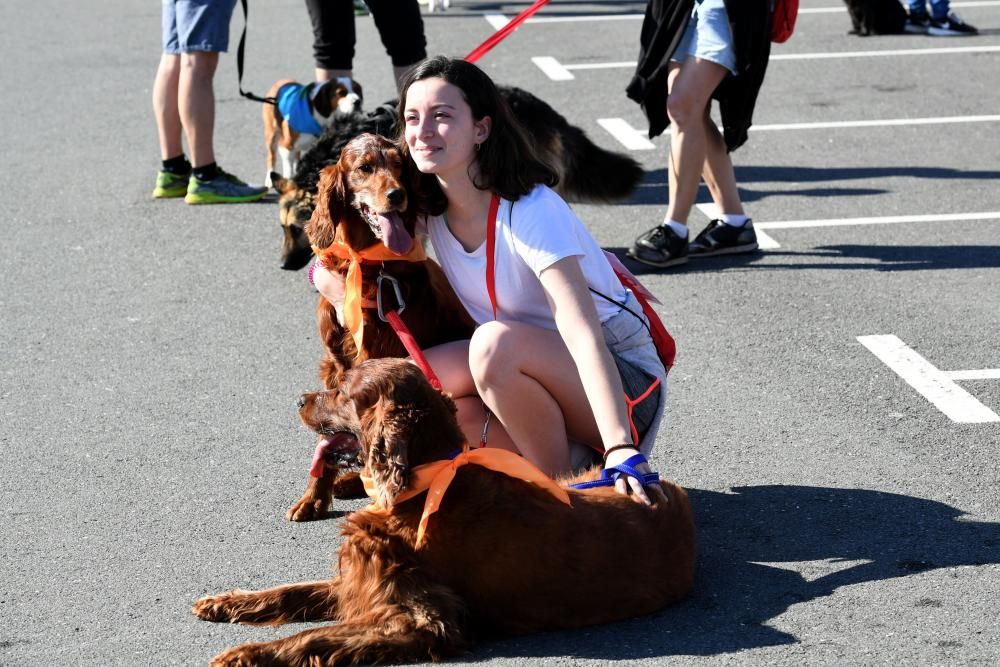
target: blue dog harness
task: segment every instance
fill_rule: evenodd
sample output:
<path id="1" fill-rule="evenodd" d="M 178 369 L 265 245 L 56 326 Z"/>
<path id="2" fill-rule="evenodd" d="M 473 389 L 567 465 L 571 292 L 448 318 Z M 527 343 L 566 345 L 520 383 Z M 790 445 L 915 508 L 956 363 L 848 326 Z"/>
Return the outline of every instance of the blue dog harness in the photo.
<path id="1" fill-rule="evenodd" d="M 280 114 L 289 124 L 293 130 L 301 134 L 308 134 L 318 136 L 322 133 L 322 128 L 312 115 L 312 106 L 310 102 L 310 86 L 295 82 L 286 84 L 279 89 L 276 98 L 276 105 Z"/>

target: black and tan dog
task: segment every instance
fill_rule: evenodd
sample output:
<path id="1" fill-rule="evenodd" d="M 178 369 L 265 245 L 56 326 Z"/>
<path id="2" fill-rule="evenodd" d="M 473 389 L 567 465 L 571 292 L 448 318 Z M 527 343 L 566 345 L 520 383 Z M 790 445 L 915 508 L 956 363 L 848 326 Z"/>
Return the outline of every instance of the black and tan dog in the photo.
<path id="1" fill-rule="evenodd" d="M 642 178 L 643 170 L 640 164 L 626 155 L 606 150 L 593 143 L 581 129 L 571 124 L 551 106 L 527 91 L 514 87 L 500 87 L 501 92 L 543 159 L 557 170 L 560 180 L 557 190 L 567 199 L 576 201 L 605 202 L 623 199 L 631 194 Z M 327 165 L 336 163 L 342 147 L 356 135 L 365 132 L 394 137 L 397 133 L 397 102 L 393 100 L 370 112 L 336 113 L 332 124 L 309 151 L 303 155 L 297 171 L 292 179 L 271 174 L 272 183 L 279 194 L 280 217 L 284 235 L 281 257 L 282 269 L 298 270 L 307 264 L 311 256 L 311 250 L 303 229 L 313 210 L 315 190 L 319 172 Z"/>
<path id="2" fill-rule="evenodd" d="M 285 78 L 276 82 L 266 95 L 275 100 L 275 104 L 263 104 L 262 111 L 265 144 L 267 152 L 267 170 L 266 185 L 272 185 L 274 173 L 279 173 L 287 179 L 297 172 L 300 156 L 311 147 L 333 120 L 335 111 L 350 113 L 360 109 L 362 102 L 362 87 L 356 82 L 327 81 L 303 84 Z M 280 169 L 276 163 L 280 157 Z"/>
<path id="3" fill-rule="evenodd" d="M 904 33 L 907 16 L 907 12 L 898 0 L 845 0 L 852 23 L 852 28 L 848 33 L 862 36 Z"/>

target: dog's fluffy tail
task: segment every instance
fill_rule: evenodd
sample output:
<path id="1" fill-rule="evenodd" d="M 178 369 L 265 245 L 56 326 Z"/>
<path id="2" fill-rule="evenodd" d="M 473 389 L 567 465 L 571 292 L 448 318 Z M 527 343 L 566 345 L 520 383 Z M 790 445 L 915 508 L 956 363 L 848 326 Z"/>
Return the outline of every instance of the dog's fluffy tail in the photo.
<path id="1" fill-rule="evenodd" d="M 593 143 L 580 128 L 568 124 L 561 134 L 563 155 L 563 169 L 560 188 L 569 198 L 581 201 L 609 202 L 626 198 L 636 189 L 643 177 L 644 171 L 639 163 L 627 155 L 607 150 Z"/>
<path id="2" fill-rule="evenodd" d="M 639 163 L 627 155 L 607 150 L 593 143 L 582 129 L 570 124 L 563 116 L 545 102 L 525 90 L 514 87 L 503 87 L 502 92 L 514 113 L 546 160 L 559 171 L 560 179 L 559 190 L 566 198 L 578 201 L 609 202 L 626 198 L 635 190 L 643 176 L 643 169 Z"/>

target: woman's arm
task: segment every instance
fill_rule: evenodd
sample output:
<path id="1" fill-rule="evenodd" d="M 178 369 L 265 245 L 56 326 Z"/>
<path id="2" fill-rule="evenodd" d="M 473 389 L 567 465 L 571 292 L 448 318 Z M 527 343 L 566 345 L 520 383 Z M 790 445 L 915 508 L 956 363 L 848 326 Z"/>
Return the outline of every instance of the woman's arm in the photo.
<path id="1" fill-rule="evenodd" d="M 576 365 L 605 447 L 623 443 L 633 444 L 620 375 L 604 338 L 600 321 L 577 257 L 573 256 L 559 260 L 541 272 L 539 277 L 552 310 L 557 327 Z M 628 493 L 629 487 L 643 503 L 650 504 L 649 499 L 640 481 L 633 477 L 627 477 L 628 488 L 624 479 L 619 479 L 616 487 L 620 493 Z M 635 454 L 637 450 L 624 449 L 611 452 L 605 466 L 614 466 Z M 639 471 L 648 472 L 648 465 Z"/>

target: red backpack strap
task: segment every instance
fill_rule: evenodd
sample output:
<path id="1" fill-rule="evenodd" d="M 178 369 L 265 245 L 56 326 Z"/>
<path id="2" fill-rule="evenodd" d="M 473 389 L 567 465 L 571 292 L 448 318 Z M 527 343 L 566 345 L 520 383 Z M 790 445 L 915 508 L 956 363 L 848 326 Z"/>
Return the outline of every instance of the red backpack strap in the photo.
<path id="1" fill-rule="evenodd" d="M 674 363 L 676 352 L 676 345 L 674 340 L 667 330 L 662 321 L 645 296 L 647 292 L 645 288 L 640 285 L 634 277 L 614 269 L 622 285 L 630 289 L 642 308 L 643 312 L 647 318 L 651 336 L 665 370 L 669 372 Z"/>
<path id="2" fill-rule="evenodd" d="M 495 249 L 496 223 L 500 200 L 499 195 L 494 193 L 490 205 L 487 221 L 487 229 L 486 248 L 487 256 L 486 277 L 487 289 L 492 307 L 494 320 L 496 319 L 497 309 L 497 302 L 495 288 Z"/>

